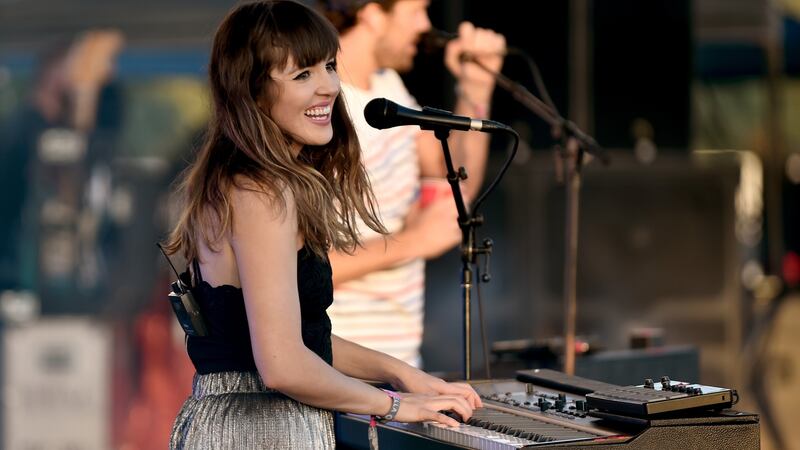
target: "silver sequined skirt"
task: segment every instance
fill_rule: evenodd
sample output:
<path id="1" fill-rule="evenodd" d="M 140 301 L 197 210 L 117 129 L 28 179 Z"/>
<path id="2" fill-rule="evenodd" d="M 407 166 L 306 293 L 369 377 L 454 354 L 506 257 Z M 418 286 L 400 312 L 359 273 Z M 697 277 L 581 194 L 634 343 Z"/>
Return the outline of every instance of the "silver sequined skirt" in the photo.
<path id="1" fill-rule="evenodd" d="M 192 394 L 184 404 L 176 419 L 170 439 L 170 450 L 193 449 L 335 449 L 333 418 L 332 412 L 300 403 L 266 387 L 256 372 L 223 372 L 204 375 L 195 375 Z"/>

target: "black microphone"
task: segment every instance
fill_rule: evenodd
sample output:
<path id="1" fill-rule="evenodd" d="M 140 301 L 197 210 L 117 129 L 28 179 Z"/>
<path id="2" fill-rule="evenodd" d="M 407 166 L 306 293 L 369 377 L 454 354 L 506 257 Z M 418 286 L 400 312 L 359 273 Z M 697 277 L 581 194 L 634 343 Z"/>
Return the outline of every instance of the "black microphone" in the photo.
<path id="1" fill-rule="evenodd" d="M 426 53 L 430 54 L 445 47 L 449 41 L 458 38 L 457 34 L 444 31 L 438 29 L 432 28 L 420 37 L 420 48 Z"/>
<path id="2" fill-rule="evenodd" d="M 447 46 L 448 42 L 458 38 L 458 34 L 434 28 L 432 28 L 421 35 L 419 43 L 421 50 L 426 53 L 431 54 Z M 505 52 L 500 52 L 500 55 L 504 56 L 510 53 L 516 52 L 516 48 L 512 47 L 508 47 Z M 461 55 L 462 56 L 467 55 L 466 53 Z"/>
<path id="3" fill-rule="evenodd" d="M 368 124 L 374 128 L 381 129 L 407 125 L 415 125 L 424 130 L 450 129 L 467 131 L 471 130 L 487 132 L 511 130 L 508 126 L 498 122 L 487 120 L 474 119 L 467 117 L 455 115 L 448 111 L 426 107 L 421 111 L 408 108 L 397 104 L 384 98 L 377 98 L 370 101 L 364 109 L 364 116 Z"/>

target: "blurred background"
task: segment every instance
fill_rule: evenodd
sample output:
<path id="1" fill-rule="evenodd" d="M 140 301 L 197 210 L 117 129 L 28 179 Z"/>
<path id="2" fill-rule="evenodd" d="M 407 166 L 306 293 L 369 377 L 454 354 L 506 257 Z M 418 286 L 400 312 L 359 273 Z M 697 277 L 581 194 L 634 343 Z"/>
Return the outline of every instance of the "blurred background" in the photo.
<path id="1" fill-rule="evenodd" d="M 535 60 L 557 108 L 611 151 L 611 165 L 586 162 L 580 196 L 576 373 L 621 384 L 640 384 L 645 377 L 679 379 L 738 389 L 742 400 L 736 407 L 762 414 L 762 448 L 800 448 L 796 402 L 800 393 L 800 311 L 800 0 L 538 0 L 525 5 L 509 0 L 432 0 L 430 13 L 434 26 L 452 32 L 463 19 L 504 33 L 510 46 L 522 49 Z M 210 111 L 205 79 L 211 35 L 234 1 L 190 0 L 0 0 L 0 396 L 0 440 L 4 449 L 164 449 L 175 414 L 189 392 L 193 370 L 184 350 L 184 337 L 165 298 L 172 275 L 156 247 L 176 218 L 172 184 L 199 144 Z M 488 356 L 482 350 L 478 321 L 473 325 L 474 370 L 481 374 L 487 357 L 497 378 L 528 367 L 560 367 L 562 350 L 565 188 L 559 179 L 550 130 L 539 118 L 498 87 L 492 117 L 513 126 L 524 138 L 511 169 L 486 204 L 480 238 L 492 237 L 491 282 L 480 286 Z M 428 265 L 424 359 L 427 370 L 458 377 L 462 359 L 460 257 L 455 250 Z M 403 77 L 421 105 L 449 108 L 454 86 L 436 51 L 419 53 L 416 70 Z M 536 92 L 528 61 L 509 55 L 503 73 Z M 507 141 L 495 138 L 487 179 L 492 177 L 508 154 Z"/>

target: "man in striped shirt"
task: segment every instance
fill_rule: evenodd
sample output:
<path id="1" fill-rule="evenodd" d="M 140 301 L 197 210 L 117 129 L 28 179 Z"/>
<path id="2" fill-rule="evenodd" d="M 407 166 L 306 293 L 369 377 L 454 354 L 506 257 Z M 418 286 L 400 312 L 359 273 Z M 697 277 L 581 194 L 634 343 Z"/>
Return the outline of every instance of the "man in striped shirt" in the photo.
<path id="1" fill-rule="evenodd" d="M 359 223 L 364 245 L 353 254 L 331 253 L 336 298 L 329 312 L 335 334 L 367 347 L 384 352 L 418 367 L 422 364 L 419 352 L 421 342 L 424 306 L 424 260 L 439 256 L 457 244 L 461 237 L 452 195 L 437 196 L 423 208 L 420 203 L 421 180 L 432 177 L 442 179 L 446 172 L 440 143 L 431 132 L 414 127 L 398 127 L 382 130 L 372 129 L 363 118 L 363 107 L 374 98 L 383 97 L 405 106 L 419 108 L 397 73 L 411 70 L 420 35 L 432 28 L 426 11 L 430 0 L 326 0 L 324 10 L 341 34 L 341 50 L 337 58 L 343 93 L 363 150 L 363 157 L 377 201 L 380 215 L 390 234 L 386 240 Z M 458 37 L 449 42 L 445 50 L 445 64 L 456 79 L 458 96 L 454 113 L 486 119 L 495 82 L 491 76 L 472 64 L 459 62 L 459 55 L 466 51 L 497 72 L 501 68 L 505 44 L 503 36 L 465 22 L 460 25 Z M 449 138 L 455 166 L 464 166 L 470 176 L 461 186 L 466 200 L 474 198 L 481 184 L 487 157 L 488 135 L 480 133 L 453 132 Z"/>

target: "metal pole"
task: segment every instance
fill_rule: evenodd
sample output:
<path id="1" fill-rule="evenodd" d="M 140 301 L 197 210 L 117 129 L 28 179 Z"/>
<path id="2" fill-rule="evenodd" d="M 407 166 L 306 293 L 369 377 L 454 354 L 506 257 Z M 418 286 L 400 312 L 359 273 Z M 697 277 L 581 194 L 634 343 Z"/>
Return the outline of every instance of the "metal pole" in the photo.
<path id="1" fill-rule="evenodd" d="M 564 312 L 564 338 L 563 371 L 567 374 L 574 375 L 575 365 L 575 343 L 577 312 L 577 270 L 578 248 L 579 200 L 580 195 L 582 153 L 576 140 L 568 138 L 564 152 L 564 173 L 567 201 L 566 206 L 565 229 L 564 294 L 563 302 Z"/>
<path id="2" fill-rule="evenodd" d="M 582 152 L 574 139 L 567 139 L 563 154 L 564 162 L 563 167 L 566 192 L 565 233 L 565 259 L 564 263 L 563 298 L 564 328 L 563 371 L 568 374 L 574 374 L 575 366 L 575 344 L 577 313 L 577 270 L 578 248 L 579 207 L 581 176 Z M 591 95 L 591 0 L 570 0 L 569 7 L 570 34 L 569 41 L 569 117 L 574 118 L 576 124 L 591 134 L 592 130 Z"/>

